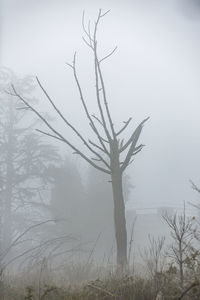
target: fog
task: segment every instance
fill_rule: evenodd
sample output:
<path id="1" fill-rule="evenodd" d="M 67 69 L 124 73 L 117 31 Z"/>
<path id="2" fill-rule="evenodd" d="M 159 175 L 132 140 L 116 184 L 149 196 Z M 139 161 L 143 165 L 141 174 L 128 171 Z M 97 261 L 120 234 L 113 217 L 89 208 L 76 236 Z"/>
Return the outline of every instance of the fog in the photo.
<path id="1" fill-rule="evenodd" d="M 72 70 L 65 64 L 72 62 L 75 50 L 77 54 L 77 70 L 88 107 L 93 112 L 97 111 L 97 104 L 95 100 L 95 84 L 92 53 L 82 40 L 83 32 L 81 21 L 83 10 L 86 18 L 95 21 L 100 7 L 104 11 L 110 10 L 109 14 L 104 18 L 98 30 L 98 44 L 100 56 L 106 56 L 117 44 L 117 50 L 102 66 L 110 109 L 116 128 L 120 128 L 129 117 L 133 118 L 125 134 L 127 138 L 140 122 L 147 117 L 151 117 L 145 124 L 139 141 L 145 146 L 125 173 L 130 176 L 131 188 L 126 206 L 129 226 L 136 210 L 138 214 L 154 214 L 153 208 L 170 207 L 180 212 L 185 201 L 187 214 L 195 215 L 197 210 L 188 203 L 198 201 L 199 196 L 191 187 L 190 179 L 198 185 L 200 181 L 200 120 L 199 116 L 200 108 L 200 0 L 165 0 L 103 1 L 1 0 L 0 17 L 1 34 L 0 43 L 0 65 L 10 70 L 20 78 L 29 75 L 38 77 L 59 109 L 87 139 L 91 137 L 91 129 L 83 112 Z M 40 100 L 36 106 L 53 117 L 55 126 L 59 130 L 80 149 L 84 152 L 83 143 L 75 137 L 72 131 L 63 124 L 49 104 L 35 82 L 36 89 L 32 94 Z M 87 184 L 92 172 L 86 163 L 80 158 L 74 157 L 71 150 L 65 145 L 54 141 L 49 137 L 44 137 L 45 142 L 58 147 L 62 156 L 67 155 L 77 168 L 81 178 L 81 185 L 85 187 L 84 196 L 87 200 Z M 82 209 L 78 203 L 71 210 L 75 212 L 83 210 L 88 219 L 92 216 L 98 215 L 97 224 L 106 212 L 94 206 L 92 211 L 90 202 Z M 102 243 L 111 247 L 114 242 L 114 227 L 111 231 L 112 241 L 109 234 Z M 94 241 L 102 230 L 101 225 L 97 225 L 97 229 L 86 240 Z M 102 180 L 108 183 L 107 177 L 101 179 L 101 172 L 97 171 L 95 184 Z M 136 228 L 136 238 L 139 243 L 142 238 L 139 224 Z M 86 233 L 88 227 L 95 225 L 94 220 L 83 229 L 82 235 Z M 104 197 L 112 198 L 110 186 Z M 158 232 L 155 224 L 155 234 L 162 234 L 166 228 Z M 106 251 L 106 247 L 100 248 L 99 252 Z M 112 212 L 112 203 L 110 206 L 108 211 Z M 100 184 L 96 184 L 98 193 Z M 150 223 L 155 222 L 149 219 L 145 216 Z M 71 233 L 77 230 L 72 227 Z M 112 227 L 113 220 L 108 225 Z M 149 233 L 145 227 L 145 234 Z M 73 194 L 73 189 L 69 192 Z"/>
<path id="2" fill-rule="evenodd" d="M 73 121 L 79 123 L 81 128 L 84 121 L 82 116 L 79 99 L 75 89 L 71 72 L 64 63 L 72 61 L 74 51 L 78 51 L 78 67 L 81 73 L 82 84 L 88 95 L 88 104 L 92 102 L 90 89 L 92 88 L 90 69 L 91 63 L 90 53 L 81 40 L 82 35 L 81 18 L 84 9 L 88 18 L 94 19 L 100 6 L 106 10 L 111 8 L 111 13 L 103 22 L 100 33 L 102 53 L 106 53 L 117 44 L 118 50 L 106 65 L 104 70 L 111 108 L 114 107 L 113 115 L 116 123 L 132 116 L 136 122 L 147 116 L 151 117 L 143 133 L 142 140 L 146 147 L 142 154 L 138 157 L 134 167 L 129 170 L 136 188 L 134 192 L 134 201 L 139 206 L 157 205 L 177 204 L 190 200 L 194 195 L 188 183 L 188 179 L 198 180 L 199 170 L 198 156 L 200 144 L 198 140 L 199 108 L 199 61 L 198 57 L 200 48 L 199 36 L 200 26 L 198 10 L 199 6 L 198 2 L 193 4 L 170 1 L 163 3 L 156 1 L 127 1 L 123 4 L 117 3 L 107 3 L 77 2 L 62 1 L 58 2 L 51 1 L 3 1 L 3 33 L 1 51 L 1 64 L 10 68 L 20 75 L 26 74 L 37 75 L 44 84 L 57 103 Z"/>

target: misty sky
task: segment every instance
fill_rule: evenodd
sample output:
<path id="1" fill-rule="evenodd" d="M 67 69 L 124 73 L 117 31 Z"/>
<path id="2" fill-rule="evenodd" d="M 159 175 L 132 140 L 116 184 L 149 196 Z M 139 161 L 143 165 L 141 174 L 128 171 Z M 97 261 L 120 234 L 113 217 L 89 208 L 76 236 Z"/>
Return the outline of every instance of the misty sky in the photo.
<path id="1" fill-rule="evenodd" d="M 198 198 L 190 186 L 189 179 L 193 179 L 196 183 L 200 183 L 200 40 L 200 0 L 157 0 L 113 1 L 15 0 L 1 0 L 1 32 L 0 65 L 11 69 L 20 76 L 29 74 L 38 76 L 54 99 L 57 104 L 75 125 L 80 128 L 82 133 L 89 137 L 89 130 L 82 112 L 78 95 L 71 71 L 65 63 L 72 61 L 74 51 L 77 50 L 77 64 L 80 78 L 90 109 L 95 111 L 94 92 L 94 82 L 91 53 L 82 41 L 81 17 L 84 9 L 87 17 L 94 21 L 99 9 L 112 10 L 103 21 L 99 33 L 99 53 L 105 55 L 117 44 L 119 50 L 106 62 L 103 68 L 112 113 L 116 127 L 123 121 L 133 116 L 132 129 L 144 118 L 150 115 L 150 120 L 146 124 L 142 133 L 141 140 L 146 146 L 136 158 L 135 162 L 129 169 L 135 189 L 132 194 L 132 205 L 147 207 L 158 205 L 170 205 L 179 206 L 185 201 L 191 201 Z M 70 138 L 70 132 L 62 128 Z M 46 110 L 46 105 L 42 101 L 43 106 Z"/>

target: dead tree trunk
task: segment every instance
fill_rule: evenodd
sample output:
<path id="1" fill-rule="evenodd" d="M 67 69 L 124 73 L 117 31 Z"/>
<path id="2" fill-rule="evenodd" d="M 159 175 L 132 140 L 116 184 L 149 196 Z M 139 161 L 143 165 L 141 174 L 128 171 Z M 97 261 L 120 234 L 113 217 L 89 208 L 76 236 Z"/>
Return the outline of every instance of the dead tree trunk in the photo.
<path id="1" fill-rule="evenodd" d="M 114 208 L 114 215 L 115 233 L 117 249 L 117 265 L 121 266 L 123 270 L 127 263 L 127 234 L 126 225 L 125 210 L 125 206 L 123 197 L 122 184 L 122 175 L 119 173 L 114 171 L 114 173 L 112 176 L 112 188 L 113 192 Z"/>
<path id="2" fill-rule="evenodd" d="M 111 166 L 112 172 L 111 176 L 113 196 L 114 206 L 114 218 L 115 230 L 115 234 L 117 249 L 117 265 L 123 270 L 127 264 L 127 233 L 126 226 L 125 207 L 123 194 L 122 179 L 122 173 L 120 167 L 119 152 L 118 145 L 117 141 L 110 144 L 112 145 L 111 152 Z"/>
<path id="3" fill-rule="evenodd" d="M 114 206 L 114 216 L 115 234 L 117 249 L 117 265 L 120 266 L 120 269 L 124 269 L 127 263 L 127 234 L 126 225 L 125 210 L 125 206 L 123 194 L 122 179 L 122 173 L 120 168 L 119 153 L 118 144 L 119 143 L 116 142 L 112 143 L 111 154 L 111 166 L 112 172 L 111 176 L 113 196 Z"/>
<path id="4" fill-rule="evenodd" d="M 48 132 L 37 130 L 41 133 L 61 141 L 68 145 L 73 150 L 75 154 L 79 155 L 95 168 L 110 175 L 112 184 L 114 207 L 114 214 L 115 232 L 117 251 L 117 264 L 123 272 L 127 263 L 127 237 L 125 213 L 125 207 L 123 195 L 122 180 L 123 173 L 132 162 L 135 155 L 143 149 L 143 144 L 136 146 L 144 124 L 148 118 L 144 119 L 133 132 L 127 141 L 120 137 L 131 121 L 130 117 L 119 130 L 115 129 L 108 104 L 105 85 L 101 67 L 102 63 L 114 53 L 117 47 L 107 55 L 100 59 L 97 53 L 97 31 L 100 20 L 107 14 L 100 10 L 93 29 L 90 27 L 90 21 L 86 27 L 83 14 L 82 22 L 83 28 L 85 35 L 83 39 L 86 44 L 91 50 L 93 54 L 94 60 L 95 87 L 96 93 L 96 101 L 98 108 L 98 114 L 96 115 L 90 113 L 86 103 L 76 69 L 76 52 L 72 64 L 67 64 L 71 67 L 78 90 L 83 109 L 96 141 L 89 140 L 85 139 L 77 129 L 71 124 L 57 107 L 45 89 L 40 82 L 38 78 L 36 78 L 39 85 L 45 96 L 50 104 L 59 116 L 64 122 L 83 143 L 85 147 L 94 156 L 91 157 L 80 150 L 51 125 L 52 124 L 27 101 L 23 96 L 18 93 L 13 85 L 11 94 L 19 98 L 25 105 L 25 107 L 31 110 L 40 118 L 50 131 Z"/>

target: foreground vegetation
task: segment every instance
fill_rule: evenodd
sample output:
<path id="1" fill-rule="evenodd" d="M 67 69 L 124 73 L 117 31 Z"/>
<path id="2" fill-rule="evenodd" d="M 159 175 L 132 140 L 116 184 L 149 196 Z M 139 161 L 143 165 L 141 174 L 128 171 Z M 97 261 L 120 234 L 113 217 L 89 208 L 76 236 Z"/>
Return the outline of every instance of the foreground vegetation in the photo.
<path id="1" fill-rule="evenodd" d="M 65 287 L 53 285 L 45 285 L 38 287 L 34 286 L 20 287 L 18 286 L 14 287 L 9 285 L 9 283 L 5 284 L 1 283 L 1 299 L 8 300 L 43 300 L 47 299 L 50 300 L 58 299 L 67 300 L 89 300 L 100 299 L 108 300 L 112 299 L 129 300 L 178 300 L 185 299 L 189 300 L 191 299 L 195 300 L 200 299 L 200 289 L 198 281 L 189 283 L 183 289 L 177 284 L 175 271 L 172 277 L 172 270 L 168 270 L 165 274 L 160 277 L 160 292 L 156 291 L 155 279 L 146 279 L 135 276 L 125 276 L 121 278 L 111 277 L 107 279 L 91 281 L 78 286 L 70 286 Z"/>
<path id="2" fill-rule="evenodd" d="M 23 265 L 20 261 L 11 268 L 2 268 L 0 280 L 0 299 L 5 300 L 52 300 L 56 299 L 69 300 L 104 300 L 114 299 L 127 300 L 200 300 L 200 255 L 199 244 L 200 240 L 199 221 L 194 217 L 186 217 L 185 206 L 182 214 L 163 215 L 163 219 L 170 229 L 171 239 L 168 243 L 164 237 L 154 237 L 149 235 L 148 245 L 135 254 L 138 261 L 130 260 L 129 267 L 123 270 L 116 268 L 111 265 L 99 266 L 94 263 L 94 259 L 91 252 L 85 260 L 70 262 L 69 258 L 61 259 L 53 263 L 53 257 L 41 257 L 46 254 L 40 250 L 39 259 L 31 261 L 30 256 L 22 271 L 16 273 L 18 266 Z"/>

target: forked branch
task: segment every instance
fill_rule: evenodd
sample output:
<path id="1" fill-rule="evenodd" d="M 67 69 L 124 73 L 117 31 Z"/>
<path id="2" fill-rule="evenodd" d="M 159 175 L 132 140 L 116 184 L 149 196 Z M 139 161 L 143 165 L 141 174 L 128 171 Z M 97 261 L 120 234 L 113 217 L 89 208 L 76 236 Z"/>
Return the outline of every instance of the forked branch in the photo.
<path id="1" fill-rule="evenodd" d="M 76 152 L 75 153 L 79 155 L 83 158 L 94 167 L 99 170 L 108 174 L 110 174 L 111 173 L 110 168 L 109 166 L 109 169 L 102 168 L 102 167 L 97 165 L 90 159 L 84 154 L 76 147 L 72 144 L 61 134 L 42 116 L 36 109 L 25 100 L 22 96 L 18 94 L 14 86 L 15 85 L 11 85 L 13 92 L 14 93 L 9 93 L 13 96 L 15 96 L 17 97 L 40 118 L 43 122 L 55 135 L 53 137 L 57 136 L 59 140 L 60 140 L 65 143 L 72 149 Z M 46 133 L 45 134 L 50 136 L 50 134 Z M 105 162 L 108 166 L 107 162 Z"/>
<path id="2" fill-rule="evenodd" d="M 131 160 L 132 156 L 139 152 L 140 152 L 143 147 L 143 145 L 136 147 L 136 145 L 140 136 L 143 126 L 143 124 L 149 119 L 147 118 L 148 119 L 143 120 L 136 129 L 132 135 L 129 141 L 122 147 L 121 152 L 124 151 L 130 144 L 130 147 L 127 154 L 123 164 L 121 167 L 121 172 L 122 172 L 126 169 L 129 164 Z"/>
<path id="3" fill-rule="evenodd" d="M 139 139 L 138 133 L 140 136 L 140 134 L 142 130 L 143 125 L 149 118 L 149 117 L 145 119 L 138 125 L 138 126 L 129 139 L 124 145 L 123 147 L 122 145 L 120 152 L 122 152 L 126 150 L 131 143 L 133 143 L 134 140 L 136 135 L 137 135 Z"/>
<path id="4" fill-rule="evenodd" d="M 68 127 L 70 127 L 73 131 L 82 141 L 87 148 L 94 154 L 109 168 L 109 165 L 107 163 L 99 153 L 93 150 L 87 142 L 75 127 L 68 121 L 57 107 L 49 95 L 46 90 L 43 86 L 37 76 L 36 79 L 38 83 L 39 86 L 45 95 L 49 102 L 57 113 L 65 123 Z"/>
<path id="5" fill-rule="evenodd" d="M 75 80 L 79 93 L 80 97 L 84 110 L 92 129 L 96 135 L 98 139 L 106 154 L 109 155 L 109 153 L 105 145 L 103 140 L 100 135 L 96 126 L 95 125 L 87 107 L 83 94 L 81 86 L 77 75 L 76 68 L 76 53 L 75 51 L 73 62 L 73 64 L 68 64 L 73 70 L 73 72 Z"/>

